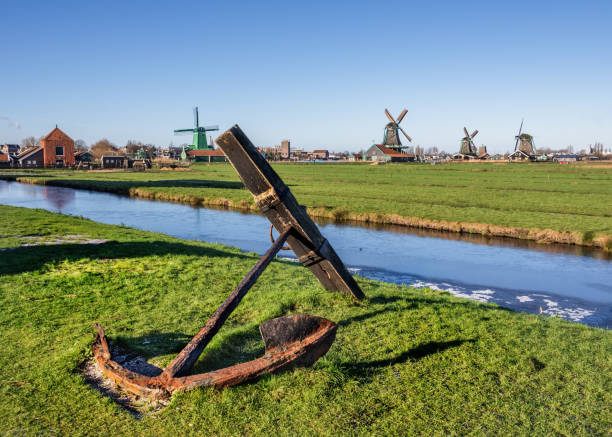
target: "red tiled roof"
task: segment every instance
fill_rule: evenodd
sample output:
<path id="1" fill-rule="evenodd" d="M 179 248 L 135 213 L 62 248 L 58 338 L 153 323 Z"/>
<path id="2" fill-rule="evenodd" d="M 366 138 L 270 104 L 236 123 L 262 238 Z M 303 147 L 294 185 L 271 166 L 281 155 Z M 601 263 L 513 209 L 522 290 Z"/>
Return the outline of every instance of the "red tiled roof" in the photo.
<path id="1" fill-rule="evenodd" d="M 192 150 L 188 151 L 188 156 L 194 157 L 203 156 L 225 156 L 223 152 L 221 150 L 217 149 L 215 150 Z"/>
<path id="2" fill-rule="evenodd" d="M 381 145 L 377 145 L 378 148 L 384 153 L 391 157 L 409 158 L 414 156 L 411 154 L 402 153 Z"/>
<path id="3" fill-rule="evenodd" d="M 0 153 L 0 162 L 9 162 L 10 160 L 9 156 L 1 152 Z"/>

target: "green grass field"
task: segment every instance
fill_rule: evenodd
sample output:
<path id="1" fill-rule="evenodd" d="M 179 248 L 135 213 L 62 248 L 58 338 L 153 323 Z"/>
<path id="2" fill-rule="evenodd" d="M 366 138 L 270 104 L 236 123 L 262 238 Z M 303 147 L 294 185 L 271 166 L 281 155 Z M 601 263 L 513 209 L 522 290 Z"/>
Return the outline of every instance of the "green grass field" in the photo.
<path id="1" fill-rule="evenodd" d="M 411 165 L 400 164 L 373 166 L 361 164 L 278 164 L 274 167 L 301 203 L 308 206 L 311 215 L 340 219 L 356 219 L 453 230 L 460 230 L 460 226 L 438 226 L 424 221 L 471 223 L 493 225 L 507 228 L 500 236 L 528 238 L 527 234 L 511 228 L 550 230 L 575 234 L 568 237 L 559 235 L 547 238 L 537 234 L 529 238 L 590 245 L 597 236 L 602 237 L 597 245 L 612 248 L 612 170 L 606 167 L 596 168 L 575 165 L 484 163 L 479 164 Z M 145 173 L 125 172 L 92 172 L 61 170 L 38 170 L 18 173 L 32 181 L 72 187 L 93 189 L 196 204 L 213 204 L 244 208 L 255 208 L 252 199 L 229 164 L 204 165 L 197 164 L 188 172 L 150 171 Z M 490 228 L 477 226 L 466 228 L 468 232 L 494 233 Z M 2 171 L 0 178 L 16 172 Z M 417 219 L 408 222 L 401 217 Z"/>
<path id="2" fill-rule="evenodd" d="M 195 372 L 222 367 L 262 355 L 263 345 L 256 326 L 264 320 L 291 313 L 308 313 L 329 318 L 339 324 L 337 339 L 328 353 L 312 367 L 263 377 L 259 381 L 223 390 L 201 389 L 177 395 L 167 407 L 138 419 L 86 384 L 78 368 L 91 357 L 92 323 L 101 322 L 110 338 L 139 353 L 161 367 L 189 340 L 258 258 L 229 247 L 175 239 L 167 236 L 35 210 L 0 206 L 3 225 L 0 229 L 0 315 L 0 435 L 417 435 L 608 435 L 612 425 L 612 332 L 552 318 L 514 312 L 428 290 L 417 290 L 359 278 L 368 299 L 358 304 L 342 294 L 324 291 L 307 269 L 287 262 L 274 261 L 196 363 Z M 280 172 L 305 172 L 287 178 L 297 191 L 310 169 L 306 166 L 293 169 L 278 168 Z M 225 166 L 199 169 L 199 176 L 218 171 L 211 181 L 230 176 Z"/>

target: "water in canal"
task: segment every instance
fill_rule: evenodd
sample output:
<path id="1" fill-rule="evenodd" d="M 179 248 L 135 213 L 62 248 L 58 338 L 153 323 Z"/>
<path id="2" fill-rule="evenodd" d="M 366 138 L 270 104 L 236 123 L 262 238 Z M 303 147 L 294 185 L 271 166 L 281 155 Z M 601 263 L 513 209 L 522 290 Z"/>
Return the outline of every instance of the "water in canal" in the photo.
<path id="1" fill-rule="evenodd" d="M 383 281 L 444 290 L 454 295 L 486 302 L 492 302 L 515 310 L 552 315 L 587 324 L 607 328 L 612 327 L 612 258 L 600 250 L 559 245 L 540 245 L 516 240 L 461 236 L 449 233 L 415 231 L 405 227 L 363 226 L 352 224 L 320 223 L 321 230 L 354 274 Z M 145 230 L 159 232 L 181 238 L 221 243 L 262 254 L 269 246 L 269 221 L 260 215 L 136 199 L 103 193 L 0 181 L 0 204 L 37 208 L 85 217 L 95 221 L 111 224 L 120 224 Z"/>

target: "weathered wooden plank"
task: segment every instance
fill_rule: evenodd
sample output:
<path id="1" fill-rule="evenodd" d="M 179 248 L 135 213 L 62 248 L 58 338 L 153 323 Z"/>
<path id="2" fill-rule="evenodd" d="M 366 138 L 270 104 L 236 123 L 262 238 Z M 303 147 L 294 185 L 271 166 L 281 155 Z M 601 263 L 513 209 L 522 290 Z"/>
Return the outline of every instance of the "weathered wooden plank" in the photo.
<path id="1" fill-rule="evenodd" d="M 287 238 L 287 242 L 302 264 L 312 271 L 325 289 L 346 292 L 358 300 L 366 297 L 330 244 L 321 234 L 317 226 L 299 204 L 287 186 L 257 150 L 241 129 L 236 125 L 215 140 L 238 173 L 245 186 L 250 190 L 260 210 L 271 222 L 279 233 L 292 226 L 296 231 Z"/>
<path id="2" fill-rule="evenodd" d="M 208 321 L 193 338 L 164 370 L 160 378 L 164 382 L 175 376 L 180 375 L 191 367 L 197 360 L 205 348 L 246 294 L 255 283 L 259 277 L 281 249 L 292 229 L 288 227 L 277 239 L 264 255 L 256 264 L 224 302 L 215 312 Z"/>

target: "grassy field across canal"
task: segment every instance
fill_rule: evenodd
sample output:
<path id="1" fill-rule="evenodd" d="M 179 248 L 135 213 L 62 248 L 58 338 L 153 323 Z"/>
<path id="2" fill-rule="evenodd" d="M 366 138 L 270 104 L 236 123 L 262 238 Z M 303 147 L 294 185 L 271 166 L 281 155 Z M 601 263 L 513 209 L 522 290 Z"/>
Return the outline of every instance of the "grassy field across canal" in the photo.
<path id="1" fill-rule="evenodd" d="M 311 215 L 324 218 L 404 225 L 414 227 L 526 239 L 543 242 L 553 242 L 597 246 L 612 250 L 612 170 L 608 167 L 547 164 L 483 163 L 479 164 L 412 165 L 398 164 L 372 166 L 365 164 L 277 164 L 273 166 L 302 204 L 307 206 Z M 243 186 L 230 164 L 196 164 L 187 171 L 112 172 L 59 170 L 1 171 L 0 178 L 18 178 L 25 182 L 98 190 L 167 201 L 173 201 L 208 206 L 212 205 L 250 210 L 256 209 L 250 194 Z"/>
<path id="2" fill-rule="evenodd" d="M 456 298 L 447 294 L 358 279 L 368 299 L 357 303 L 343 294 L 324 291 L 307 269 L 289 262 L 275 260 L 214 339 L 195 366 L 196 373 L 252 359 L 264 353 L 257 325 L 270 318 L 293 313 L 307 313 L 328 318 L 339 323 L 338 337 L 328 353 L 312 367 L 264 377 L 255 382 L 226 389 L 200 389 L 176 395 L 167 407 L 149 413 L 143 403 L 139 419 L 88 385 L 79 369 L 91 358 L 92 323 L 101 322 L 111 340 L 135 351 L 156 365 L 165 366 L 213 312 L 256 261 L 258 256 L 229 247 L 183 240 L 124 227 L 107 225 L 39 210 L 0 206 L 0 303 L 3 310 L 0 314 L 0 435 L 469 435 L 606 435 L 612 427 L 612 332 L 539 315 L 519 313 L 491 305 Z M 223 166 L 197 170 L 201 181 L 207 172 L 229 173 Z M 298 180 L 284 175 L 299 190 Z M 308 171 L 308 167 L 279 171 Z M 116 178 L 136 175 L 111 175 Z"/>

